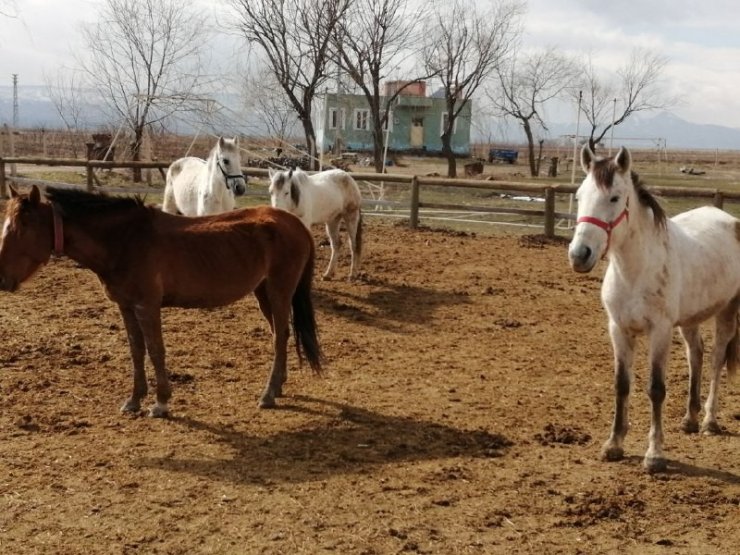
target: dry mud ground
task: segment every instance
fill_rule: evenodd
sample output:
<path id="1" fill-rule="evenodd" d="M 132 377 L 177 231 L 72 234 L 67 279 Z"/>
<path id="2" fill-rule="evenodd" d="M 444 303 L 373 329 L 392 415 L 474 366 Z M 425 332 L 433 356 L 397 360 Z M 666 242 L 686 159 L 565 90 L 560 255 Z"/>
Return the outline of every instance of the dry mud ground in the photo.
<path id="1" fill-rule="evenodd" d="M 568 269 L 565 244 L 513 236 L 487 237 L 407 228 L 375 219 L 367 223 L 364 274 L 359 283 L 315 281 L 315 303 L 327 365 L 320 378 L 305 369 L 292 372 L 278 410 L 256 409 L 271 357 L 268 330 L 252 297 L 219 310 L 166 310 L 164 320 L 169 367 L 174 382 L 173 415 L 168 421 L 119 415 L 118 410 L 131 388 L 128 348 L 119 315 L 92 275 L 66 259 L 54 260 L 18 293 L 0 295 L 0 553 L 339 553 L 343 554 L 450 553 L 738 553 L 740 542 L 740 386 L 723 383 L 720 419 L 727 432 L 719 436 L 683 435 L 679 429 L 687 389 L 682 348 L 676 335 L 665 415 L 668 472 L 650 476 L 640 468 L 648 426 L 643 344 L 638 361 L 625 461 L 601 463 L 598 451 L 608 432 L 612 411 L 611 352 L 598 294 L 603 264 L 594 276 L 577 276 Z M 318 271 L 324 270 L 328 248 L 319 248 Z M 345 257 L 339 271 L 346 276 Z"/>

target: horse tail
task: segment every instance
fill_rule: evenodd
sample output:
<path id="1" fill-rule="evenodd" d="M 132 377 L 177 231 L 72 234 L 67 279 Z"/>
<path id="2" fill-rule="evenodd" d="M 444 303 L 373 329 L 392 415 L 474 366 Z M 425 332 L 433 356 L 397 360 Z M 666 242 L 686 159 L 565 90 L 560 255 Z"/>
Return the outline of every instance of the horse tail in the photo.
<path id="1" fill-rule="evenodd" d="M 317 328 L 311 293 L 315 261 L 315 252 L 312 240 L 309 259 L 304 267 L 302 275 L 292 298 L 292 324 L 298 358 L 303 361 L 303 354 L 314 372 L 320 373 L 323 359 L 317 335 Z"/>
<path id="2" fill-rule="evenodd" d="M 725 360 L 728 375 L 729 379 L 735 376 L 737 370 L 739 355 L 738 349 L 740 349 L 740 315 L 736 315 L 736 327 L 734 335 L 726 347 Z"/>
<path id="3" fill-rule="evenodd" d="M 174 188 L 174 180 L 181 168 L 177 162 L 175 162 L 168 169 L 166 176 L 166 183 L 163 198 L 162 210 L 167 213 L 176 214 L 178 213 L 178 208 L 176 202 Z"/>
<path id="4" fill-rule="evenodd" d="M 361 209 L 358 209 L 358 219 L 356 235 L 355 241 L 356 247 L 356 253 L 359 258 L 362 254 L 363 238 L 363 226 L 362 213 Z"/>

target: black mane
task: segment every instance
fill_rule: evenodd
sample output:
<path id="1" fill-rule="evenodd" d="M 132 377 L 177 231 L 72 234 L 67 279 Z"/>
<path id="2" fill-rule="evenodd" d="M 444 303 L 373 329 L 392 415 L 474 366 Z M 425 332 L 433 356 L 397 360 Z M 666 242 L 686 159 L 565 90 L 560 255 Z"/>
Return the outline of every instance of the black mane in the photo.
<path id="1" fill-rule="evenodd" d="M 100 192 L 92 193 L 79 189 L 51 187 L 47 187 L 45 191 L 46 198 L 58 208 L 63 216 L 74 218 L 80 216 L 145 208 L 144 200 L 139 194 L 133 197 L 113 196 Z"/>

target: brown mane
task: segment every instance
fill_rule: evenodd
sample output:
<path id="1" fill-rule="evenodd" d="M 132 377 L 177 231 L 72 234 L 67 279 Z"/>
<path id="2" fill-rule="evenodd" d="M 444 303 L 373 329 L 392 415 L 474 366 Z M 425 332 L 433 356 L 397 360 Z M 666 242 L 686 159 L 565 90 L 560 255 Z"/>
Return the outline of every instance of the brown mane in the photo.
<path id="1" fill-rule="evenodd" d="M 73 219 L 83 215 L 96 214 L 114 211 L 120 211 L 146 208 L 144 197 L 138 195 L 134 197 L 110 196 L 104 193 L 92 193 L 79 189 L 73 189 L 49 187 L 45 191 L 46 198 L 58 208 L 63 216 Z"/>

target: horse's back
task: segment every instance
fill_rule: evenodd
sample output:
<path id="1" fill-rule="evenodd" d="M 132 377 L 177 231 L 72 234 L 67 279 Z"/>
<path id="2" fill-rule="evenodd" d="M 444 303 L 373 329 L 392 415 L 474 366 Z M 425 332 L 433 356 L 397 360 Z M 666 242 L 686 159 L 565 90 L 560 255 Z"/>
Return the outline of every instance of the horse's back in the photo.
<path id="1" fill-rule="evenodd" d="M 331 213 L 358 212 L 361 207 L 361 193 L 357 184 L 350 174 L 339 168 L 318 173 L 311 176 L 312 192 L 311 193 L 314 211 L 318 214 L 324 212 Z M 325 221 L 330 217 L 325 214 L 320 218 L 313 218 Z"/>

